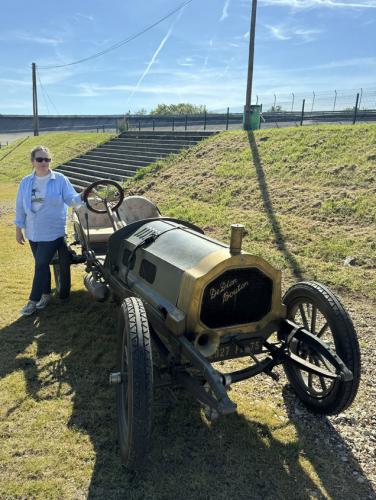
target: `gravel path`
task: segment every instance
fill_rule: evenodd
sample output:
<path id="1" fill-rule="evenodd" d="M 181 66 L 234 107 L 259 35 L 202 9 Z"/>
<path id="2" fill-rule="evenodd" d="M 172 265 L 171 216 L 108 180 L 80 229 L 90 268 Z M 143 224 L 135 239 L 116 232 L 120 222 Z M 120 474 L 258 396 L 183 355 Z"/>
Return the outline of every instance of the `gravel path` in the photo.
<path id="1" fill-rule="evenodd" d="M 352 499 L 376 499 L 376 365 L 375 361 L 376 353 L 375 335 L 374 331 L 375 323 L 375 304 L 358 296 L 340 294 L 341 301 L 350 314 L 356 328 L 360 345 L 362 366 L 361 375 L 361 381 L 357 397 L 349 409 L 337 416 L 326 417 L 312 414 L 298 399 L 289 386 L 282 367 L 277 367 L 274 371 L 280 374 L 280 380 L 276 382 L 268 377 L 261 375 L 247 381 L 249 394 L 257 394 L 257 400 L 272 401 L 274 405 L 282 410 L 280 417 L 285 423 L 290 422 L 295 426 L 299 436 L 303 436 L 301 448 L 309 455 L 311 462 L 315 463 L 314 448 L 317 447 L 330 451 L 334 471 L 339 464 L 339 469 L 353 484 L 354 491 Z M 233 366 L 227 367 L 234 370 L 239 369 L 235 360 Z M 338 490 L 334 498 L 344 498 Z M 240 385 L 234 387 L 234 391 L 243 391 Z"/>
<path id="2" fill-rule="evenodd" d="M 376 355 L 375 332 L 375 305 L 370 301 L 361 300 L 357 297 L 341 295 L 341 299 L 351 316 L 357 331 L 361 352 L 361 381 L 357 397 L 349 409 L 337 416 L 325 417 L 316 416 L 309 412 L 297 399 L 293 393 L 284 400 L 290 397 L 293 401 L 292 405 L 294 414 L 293 418 L 303 432 L 311 433 L 318 432 L 317 441 L 330 446 L 335 451 L 335 455 L 348 470 L 348 474 L 354 478 L 354 498 L 359 498 L 356 493 L 356 484 L 369 485 L 369 499 L 376 499 L 376 368 L 375 359 Z M 283 385 L 287 382 L 283 375 L 279 382 Z"/>
<path id="3" fill-rule="evenodd" d="M 360 301 L 349 297 L 346 301 L 346 306 L 351 315 L 357 330 L 361 351 L 362 362 L 361 381 L 358 396 L 352 406 L 343 414 L 329 418 L 334 429 L 343 437 L 356 460 L 364 472 L 364 476 L 353 474 L 358 482 L 363 482 L 367 479 L 372 483 L 376 497 L 376 375 L 376 367 L 375 360 L 376 356 L 375 329 L 375 304 L 369 301 Z M 343 449 L 341 457 L 346 462 L 346 454 Z"/>

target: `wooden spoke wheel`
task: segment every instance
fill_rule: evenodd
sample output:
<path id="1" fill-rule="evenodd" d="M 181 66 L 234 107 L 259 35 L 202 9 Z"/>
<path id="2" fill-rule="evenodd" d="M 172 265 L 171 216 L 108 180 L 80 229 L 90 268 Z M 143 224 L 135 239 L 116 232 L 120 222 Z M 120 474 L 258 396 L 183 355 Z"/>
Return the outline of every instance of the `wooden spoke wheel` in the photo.
<path id="1" fill-rule="evenodd" d="M 314 412 L 324 414 L 336 414 L 346 409 L 352 402 L 356 395 L 360 379 L 360 354 L 358 341 L 352 321 L 337 297 L 326 287 L 318 283 L 312 282 L 301 282 L 291 287 L 285 295 L 283 301 L 287 308 L 287 317 L 321 339 L 338 355 L 353 374 L 353 379 L 349 381 L 336 380 L 306 372 L 292 361 L 286 362 L 284 366 L 286 374 L 292 387 L 300 399 Z M 334 373 L 335 369 L 318 353 L 312 350 L 302 341 L 294 340 L 290 348 L 293 352 L 307 361 Z"/>
<path id="2" fill-rule="evenodd" d="M 119 335 L 118 368 L 121 375 L 121 381 L 117 386 L 117 412 L 118 434 L 120 448 L 122 459 L 127 468 L 131 470 L 137 470 L 143 462 L 149 448 L 151 435 L 153 400 L 153 371 L 151 343 L 148 321 L 144 307 L 140 299 L 132 297 L 124 300 L 120 307 L 119 322 Z"/>
<path id="3" fill-rule="evenodd" d="M 71 282 L 71 271 L 70 267 L 71 263 L 71 257 L 67 247 L 65 243 L 60 246 L 57 252 L 57 258 L 54 258 L 53 263 L 53 270 L 56 288 L 57 296 L 61 299 L 66 299 L 70 296 Z"/>

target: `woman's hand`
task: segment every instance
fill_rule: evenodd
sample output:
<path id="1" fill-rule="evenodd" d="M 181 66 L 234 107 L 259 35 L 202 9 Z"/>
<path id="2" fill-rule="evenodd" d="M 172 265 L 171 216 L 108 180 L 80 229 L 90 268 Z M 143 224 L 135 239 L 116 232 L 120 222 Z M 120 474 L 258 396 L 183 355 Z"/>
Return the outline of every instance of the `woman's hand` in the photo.
<path id="1" fill-rule="evenodd" d="M 16 227 L 16 239 L 17 243 L 21 244 L 22 246 L 25 242 L 25 240 L 22 231 L 22 229 L 18 227 Z"/>
<path id="2" fill-rule="evenodd" d="M 84 200 L 84 198 L 87 192 L 89 192 L 89 190 L 90 189 L 86 188 L 82 190 L 80 194 L 81 195 L 81 199 Z"/>

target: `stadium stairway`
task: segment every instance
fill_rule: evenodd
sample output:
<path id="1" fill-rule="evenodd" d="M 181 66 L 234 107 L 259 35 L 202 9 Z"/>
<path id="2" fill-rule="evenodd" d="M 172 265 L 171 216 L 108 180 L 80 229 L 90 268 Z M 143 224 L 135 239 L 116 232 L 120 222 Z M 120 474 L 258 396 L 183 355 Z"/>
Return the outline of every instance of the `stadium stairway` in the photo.
<path id="1" fill-rule="evenodd" d="M 217 132 L 204 131 L 176 132 L 145 132 L 128 131 L 86 153 L 58 166 L 56 170 L 67 176 L 75 188 L 80 191 L 97 180 L 110 179 L 120 183 L 134 176 L 137 171 L 171 154 L 175 154 L 183 149 L 194 145 Z"/>

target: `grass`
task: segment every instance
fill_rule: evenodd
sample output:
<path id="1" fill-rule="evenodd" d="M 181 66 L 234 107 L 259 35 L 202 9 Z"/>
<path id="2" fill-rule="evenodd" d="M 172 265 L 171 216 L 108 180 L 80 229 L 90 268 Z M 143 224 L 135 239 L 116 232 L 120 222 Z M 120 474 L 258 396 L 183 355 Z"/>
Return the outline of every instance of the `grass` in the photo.
<path id="1" fill-rule="evenodd" d="M 286 284 L 297 278 L 308 278 L 325 282 L 341 292 L 363 295 L 376 300 L 376 245 L 375 241 L 376 205 L 375 187 L 376 173 L 376 127 L 370 124 L 357 127 L 327 126 L 297 129 L 267 130 L 259 131 L 249 137 L 243 131 L 233 131 L 213 137 L 181 155 L 178 160 L 172 158 L 153 172 L 151 167 L 131 189 L 131 193 L 144 193 L 159 204 L 163 213 L 188 219 L 203 226 L 207 232 L 217 238 L 229 240 L 229 225 L 234 222 L 246 224 L 249 235 L 245 241 L 245 249 L 262 256 L 283 270 Z M 348 267 L 343 263 L 348 256 L 355 257 L 355 265 Z"/>
<path id="2" fill-rule="evenodd" d="M 18 181 L 24 176 L 30 173 L 31 164 L 29 159 L 31 149 L 40 144 L 48 147 L 53 155 L 53 163 L 57 166 L 72 158 L 80 155 L 102 143 L 107 141 L 115 135 L 108 133 L 76 133 L 72 132 L 60 133 L 47 134 L 39 137 L 29 137 L 26 139 L 20 139 L 1 149 L 0 152 L 0 182 L 13 181 Z"/>
<path id="3" fill-rule="evenodd" d="M 264 375 L 237 385 L 230 394 L 238 405 L 239 413 L 209 424 L 199 407 L 186 393 L 177 392 L 177 403 L 169 403 L 165 392 L 156 391 L 156 399 L 169 405 L 156 408 L 151 453 L 140 476 L 130 476 L 122 468 L 116 443 L 114 390 L 108 386 L 108 374 L 113 370 L 116 357 L 116 338 L 117 306 L 111 302 L 100 304 L 92 301 L 83 287 L 83 268 L 73 267 L 71 298 L 63 303 L 55 299 L 48 309 L 31 318 L 18 318 L 18 311 L 27 299 L 32 277 L 33 262 L 29 248 L 15 243 L 12 208 L 16 190 L 15 180 L 29 170 L 25 159 L 35 139 L 8 155 L 7 166 L 1 166 L 0 199 L 0 275 L 2 279 L 0 290 L 0 498 L 189 499 L 366 498 L 369 491 L 367 483 L 354 485 L 352 471 L 360 469 L 350 451 L 346 451 L 347 463 L 340 461 L 336 447 L 346 450 L 346 443 L 337 435 L 335 445 L 328 437 L 329 420 L 308 415 L 299 418 L 300 405 L 285 385 L 284 377 L 277 383 Z M 210 139 L 194 148 L 146 170 L 128 188 L 134 193 L 144 193 L 159 203 L 163 213 L 188 219 L 203 226 L 208 234 L 228 240 L 230 222 L 244 222 L 249 232 L 245 246 L 249 250 L 263 256 L 285 271 L 285 287 L 298 273 L 330 283 L 348 296 L 372 300 L 375 296 L 375 239 L 372 230 L 372 187 L 365 179 L 372 175 L 370 155 L 376 127 L 324 127 L 300 130 L 259 131 L 254 135 L 259 159 L 255 164 L 248 138 L 243 132 L 230 132 Z M 344 191 L 357 197 L 361 190 L 370 212 L 363 218 L 358 213 L 324 212 L 321 204 Z M 94 133 L 63 138 L 62 134 L 50 134 L 55 137 L 44 136 L 42 142 L 52 147 L 57 164 L 68 157 L 68 151 L 84 151 Z M 334 180 L 327 173 L 351 154 L 357 159 L 361 181 L 355 173 L 351 182 L 342 168 Z M 315 147 L 316 174 L 305 165 L 302 152 Z M 348 253 L 358 259 L 355 268 L 342 266 L 342 260 Z M 339 160 L 328 160 L 337 150 L 341 151 Z M 228 368 L 240 368 L 245 361 L 238 361 Z M 303 174 L 299 177 L 295 161 L 299 161 Z M 277 166 L 281 155 L 289 160 Z M 345 141 L 350 152 L 341 146 Z"/>

